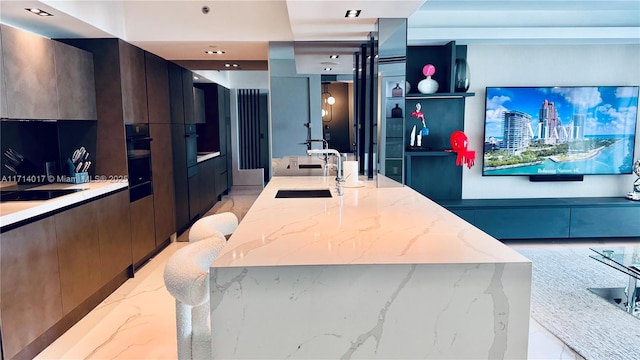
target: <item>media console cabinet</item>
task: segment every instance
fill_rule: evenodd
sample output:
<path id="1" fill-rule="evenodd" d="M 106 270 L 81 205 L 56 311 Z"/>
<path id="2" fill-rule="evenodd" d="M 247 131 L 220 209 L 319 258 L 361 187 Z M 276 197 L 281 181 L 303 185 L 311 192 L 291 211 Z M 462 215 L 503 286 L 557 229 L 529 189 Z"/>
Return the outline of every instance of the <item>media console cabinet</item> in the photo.
<path id="1" fill-rule="evenodd" d="M 560 239 L 634 237 L 640 238 L 640 202 L 629 200 L 622 197 L 581 197 L 579 198 L 543 198 L 509 199 L 469 199 L 438 201 L 439 204 L 498 240 L 516 239 Z"/>

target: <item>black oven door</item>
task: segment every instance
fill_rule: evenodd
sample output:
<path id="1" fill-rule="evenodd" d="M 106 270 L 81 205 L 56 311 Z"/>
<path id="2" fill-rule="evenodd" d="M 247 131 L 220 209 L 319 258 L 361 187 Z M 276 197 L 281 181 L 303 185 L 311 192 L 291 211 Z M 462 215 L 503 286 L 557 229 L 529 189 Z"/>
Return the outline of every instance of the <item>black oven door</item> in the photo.
<path id="1" fill-rule="evenodd" d="M 127 145 L 128 173 L 130 197 L 130 201 L 132 202 L 152 194 L 153 194 L 151 160 L 151 139 L 149 135 L 148 125 L 144 124 L 127 124 Z"/>

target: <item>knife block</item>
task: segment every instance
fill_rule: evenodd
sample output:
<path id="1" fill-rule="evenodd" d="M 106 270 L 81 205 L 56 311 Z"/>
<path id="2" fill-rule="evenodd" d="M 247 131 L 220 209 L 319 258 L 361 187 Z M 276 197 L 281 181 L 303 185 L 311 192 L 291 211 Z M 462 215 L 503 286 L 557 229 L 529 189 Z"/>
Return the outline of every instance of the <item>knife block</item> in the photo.
<path id="1" fill-rule="evenodd" d="M 75 172 L 75 167 L 73 163 L 72 163 L 70 159 L 67 159 L 67 163 L 68 173 L 67 182 L 76 184 L 85 183 L 89 182 L 89 177 L 88 172 Z"/>

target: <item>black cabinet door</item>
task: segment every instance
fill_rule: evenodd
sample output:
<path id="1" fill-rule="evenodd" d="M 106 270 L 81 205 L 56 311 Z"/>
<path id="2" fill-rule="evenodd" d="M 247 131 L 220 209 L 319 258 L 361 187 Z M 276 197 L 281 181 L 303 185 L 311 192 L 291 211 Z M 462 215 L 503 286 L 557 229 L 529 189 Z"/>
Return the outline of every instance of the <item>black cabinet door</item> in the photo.
<path id="1" fill-rule="evenodd" d="M 134 268 L 143 263 L 148 256 L 153 253 L 156 247 L 155 239 L 154 208 L 153 196 L 147 196 L 130 204 L 131 240 L 131 245 Z"/>
<path id="2" fill-rule="evenodd" d="M 171 130 L 172 148 L 174 169 L 173 174 L 175 195 L 175 207 L 176 229 L 179 234 L 185 230 L 189 225 L 190 218 L 189 215 L 189 195 L 187 175 L 187 168 L 184 124 L 171 124 Z"/>
<path id="3" fill-rule="evenodd" d="M 121 76 L 123 115 L 124 123 L 148 123 L 147 102 L 147 97 L 145 71 L 145 59 L 143 50 L 120 40 L 118 41 L 119 47 L 119 52 Z"/>
<path id="4" fill-rule="evenodd" d="M 182 69 L 182 83 L 184 114 L 184 122 L 187 124 L 192 124 L 196 123 L 194 108 L 193 78 L 193 73 L 186 69 Z"/>
<path id="5" fill-rule="evenodd" d="M 97 120 L 96 103 L 96 96 L 94 70 L 93 55 L 89 52 L 54 40 L 56 78 L 58 94 L 59 118 L 69 120 Z"/>
<path id="6" fill-rule="evenodd" d="M 566 208 L 504 208 L 502 209 L 479 209 L 475 210 L 474 225 L 499 240 L 506 239 L 532 239 L 555 238 L 569 238 L 569 228 L 570 210 Z"/>
<path id="7" fill-rule="evenodd" d="M 154 212 L 155 224 L 156 244 L 159 245 L 168 238 L 176 231 L 175 208 L 175 199 L 174 172 L 172 148 L 171 124 L 158 124 L 150 123 L 150 134 L 153 139 L 151 143 L 152 174 L 154 194 Z"/>
<path id="8" fill-rule="evenodd" d="M 170 107 L 169 73 L 168 68 L 168 62 L 160 57 L 145 51 L 146 89 L 147 87 L 147 101 L 148 119 L 149 123 L 162 123 L 166 124 L 171 122 Z"/>
<path id="9" fill-rule="evenodd" d="M 170 106 L 170 119 L 171 123 L 183 124 L 185 123 L 184 112 L 183 85 L 182 67 L 179 66 L 169 61 L 168 69 L 169 73 L 169 84 Z"/>
<path id="10" fill-rule="evenodd" d="M 6 98 L 7 114 L 9 118 L 18 119 L 58 119 L 59 117 L 53 41 L 29 32 L 21 30 L 8 26 L 2 25 L 2 37 L 4 72 L 3 94 Z"/>

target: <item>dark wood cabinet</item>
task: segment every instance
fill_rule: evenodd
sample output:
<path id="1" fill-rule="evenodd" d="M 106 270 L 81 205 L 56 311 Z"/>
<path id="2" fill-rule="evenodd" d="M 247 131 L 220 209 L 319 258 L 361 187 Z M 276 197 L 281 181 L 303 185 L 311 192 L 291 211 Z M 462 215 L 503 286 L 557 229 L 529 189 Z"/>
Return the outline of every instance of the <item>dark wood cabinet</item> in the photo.
<path id="1" fill-rule="evenodd" d="M 194 107 L 193 77 L 193 73 L 186 69 L 182 69 L 182 86 L 183 92 L 184 114 L 184 120 L 185 124 L 195 124 L 196 122 Z"/>
<path id="2" fill-rule="evenodd" d="M 122 74 L 120 63 L 120 39 L 65 39 L 60 41 L 93 53 L 94 62 L 94 73 L 96 85 L 96 103 L 98 119 L 95 166 L 96 174 L 111 176 L 128 175 L 127 164 L 125 134 L 123 125 L 124 121 L 123 89 L 121 80 Z"/>
<path id="3" fill-rule="evenodd" d="M 150 123 L 150 134 L 153 139 L 151 143 L 152 163 L 152 175 L 154 192 L 153 196 L 154 202 L 155 234 L 156 242 L 158 246 L 176 232 L 175 201 L 174 172 L 173 160 L 171 124 L 160 124 Z"/>
<path id="4" fill-rule="evenodd" d="M 53 41 L 39 36 L 35 34 L 4 25 L 0 25 L 2 29 L 2 58 L 4 69 L 3 101 L 6 101 L 7 117 L 14 119 L 58 119 L 59 116 Z"/>
<path id="5" fill-rule="evenodd" d="M 56 78 L 58 93 L 59 118 L 66 120 L 97 120 L 96 105 L 96 99 L 93 56 L 91 53 L 69 45 L 54 40 Z"/>
<path id="6" fill-rule="evenodd" d="M 169 80 L 168 61 L 145 51 L 146 86 L 147 90 L 147 99 L 148 119 L 149 123 L 158 123 L 165 124 L 171 122 Z"/>
<path id="7" fill-rule="evenodd" d="M 99 289 L 101 284 L 100 261 L 100 247 L 98 231 L 97 202 L 91 202 L 54 215 L 60 271 L 60 283 L 62 299 L 63 314 L 67 314 Z"/>
<path id="8" fill-rule="evenodd" d="M 227 157 L 230 155 L 222 155 L 213 159 L 214 167 L 214 176 L 215 190 L 214 197 L 218 197 L 225 193 L 228 189 L 228 183 L 227 174 L 228 170 L 227 165 Z"/>
<path id="9" fill-rule="evenodd" d="M 12 358 L 44 332 L 58 322 L 63 317 L 58 250 L 56 244 L 56 226 L 52 216 L 1 234 L 2 249 L 0 253 L 1 295 L 0 309 L 1 313 L 3 354 L 6 359 Z"/>
<path id="10" fill-rule="evenodd" d="M 184 124 L 171 124 L 171 134 L 174 171 L 173 175 L 175 204 L 176 230 L 178 234 L 182 233 L 190 224 L 189 209 L 189 191 L 186 154 L 185 133 Z"/>
<path id="11" fill-rule="evenodd" d="M 170 61 L 168 65 L 169 79 L 170 110 L 170 119 L 171 123 L 181 124 L 185 123 L 184 111 L 183 86 L 182 84 L 183 80 L 182 74 L 183 68 Z"/>
<path id="12" fill-rule="evenodd" d="M 100 264 L 102 284 L 105 284 L 132 265 L 129 195 L 128 191 L 122 191 L 98 200 L 97 212 L 99 225 L 98 229 L 99 241 Z"/>
<path id="13" fill-rule="evenodd" d="M 131 245 L 134 268 L 134 270 L 147 260 L 156 249 L 154 214 L 154 207 L 153 196 L 147 196 L 130 204 L 131 240 Z"/>
<path id="14" fill-rule="evenodd" d="M 147 100 L 145 65 L 145 58 L 143 50 L 121 40 L 118 41 L 119 49 L 120 71 L 121 71 L 120 78 L 122 90 L 123 114 L 124 123 L 148 123 Z"/>

